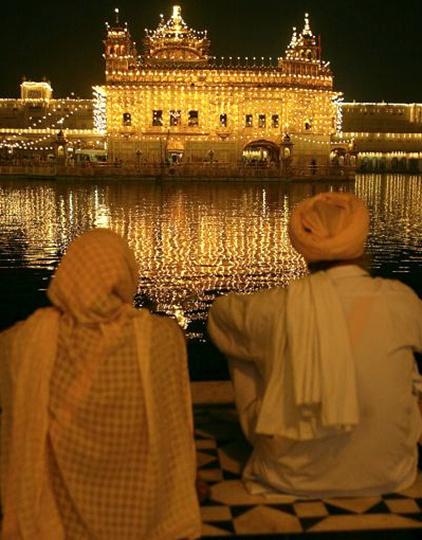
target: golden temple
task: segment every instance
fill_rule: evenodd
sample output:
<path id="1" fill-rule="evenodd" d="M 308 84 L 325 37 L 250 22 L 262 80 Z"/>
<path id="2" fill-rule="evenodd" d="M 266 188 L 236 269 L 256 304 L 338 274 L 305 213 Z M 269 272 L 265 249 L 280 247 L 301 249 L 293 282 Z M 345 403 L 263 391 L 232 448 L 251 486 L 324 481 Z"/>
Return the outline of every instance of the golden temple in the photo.
<path id="1" fill-rule="evenodd" d="M 166 176 L 223 178 L 236 177 L 349 177 L 354 171 L 419 173 L 422 169 L 422 103 L 344 102 L 341 93 L 334 90 L 330 64 L 322 59 L 320 41 L 312 30 L 307 13 L 301 32 L 293 28 L 292 37 L 282 56 L 275 58 L 230 56 L 221 58 L 213 57 L 207 31 L 192 30 L 183 19 L 180 5 L 174 5 L 169 19 L 161 15 L 155 30 L 146 30 L 140 55 L 127 25 L 120 22 L 117 8 L 114 24 L 107 24 L 104 43 L 105 83 L 93 87 L 93 98 L 54 98 L 50 82 L 24 80 L 20 86 L 20 98 L 0 98 L 0 174 L 17 174 L 17 167 L 26 167 L 21 173 L 61 175 L 74 176 L 106 173 L 112 176 L 161 177 Z"/>
<path id="2" fill-rule="evenodd" d="M 96 99 L 94 114 L 97 128 L 107 134 L 109 160 L 127 163 L 193 163 L 216 162 L 229 165 L 260 162 L 272 167 L 289 168 L 325 167 L 329 165 L 331 137 L 336 131 L 342 94 L 333 90 L 333 78 L 328 62 L 322 61 L 319 41 L 312 31 L 307 13 L 301 33 L 295 30 L 283 56 L 275 59 L 228 57 L 220 60 L 210 55 L 210 43 L 206 31 L 192 30 L 183 20 L 180 6 L 175 5 L 168 21 L 161 15 L 156 30 L 146 30 L 143 53 L 139 57 L 127 25 L 120 23 L 117 10 L 115 24 L 108 25 L 105 43 L 106 84 L 94 87 Z"/>

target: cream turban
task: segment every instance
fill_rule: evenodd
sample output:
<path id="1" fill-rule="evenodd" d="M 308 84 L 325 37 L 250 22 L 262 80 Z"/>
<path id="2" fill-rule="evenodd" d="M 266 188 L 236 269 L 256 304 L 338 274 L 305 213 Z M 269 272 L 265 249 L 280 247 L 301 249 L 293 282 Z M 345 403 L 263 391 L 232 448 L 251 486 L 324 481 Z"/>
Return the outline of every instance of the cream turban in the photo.
<path id="1" fill-rule="evenodd" d="M 346 260 L 358 258 L 363 254 L 365 242 L 368 234 L 369 216 L 367 208 L 362 200 L 350 193 L 326 192 L 301 201 L 293 210 L 289 225 L 289 234 L 292 245 L 298 252 L 302 254 L 307 262 L 313 262 L 327 260 Z"/>

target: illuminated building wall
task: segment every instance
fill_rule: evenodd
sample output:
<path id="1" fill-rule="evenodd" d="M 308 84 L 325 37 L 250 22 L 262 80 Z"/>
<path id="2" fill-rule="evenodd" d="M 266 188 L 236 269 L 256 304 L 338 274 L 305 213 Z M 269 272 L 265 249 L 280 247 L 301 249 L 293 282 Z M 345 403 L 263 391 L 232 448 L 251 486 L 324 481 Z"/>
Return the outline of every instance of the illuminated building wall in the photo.
<path id="1" fill-rule="evenodd" d="M 167 162 L 235 164 L 254 162 L 282 168 L 287 165 L 310 172 L 310 166 L 348 166 L 369 172 L 422 172 L 422 104 L 384 103 L 343 103 L 341 93 L 333 91 L 333 78 L 328 62 L 322 61 L 319 41 L 310 28 L 308 14 L 301 32 L 295 30 L 283 56 L 275 59 L 230 57 L 218 59 L 210 54 L 210 43 L 206 31 L 194 31 L 182 19 L 180 6 L 173 6 L 172 16 L 167 20 L 161 15 L 158 27 L 154 31 L 146 30 L 143 55 L 139 56 L 126 24 L 120 24 L 118 9 L 114 26 L 107 25 L 104 56 L 106 65 L 106 84 L 93 87 L 93 99 L 54 99 L 49 82 L 23 81 L 20 99 L 0 99 L 0 159 L 16 157 L 45 158 L 58 148 L 57 134 L 61 131 L 66 142 L 66 158 L 89 150 L 93 161 L 95 156 L 121 161 L 126 165 L 163 164 Z M 287 133 L 292 152 L 282 145 Z"/>
<path id="2" fill-rule="evenodd" d="M 333 91 L 333 79 L 328 63 L 321 59 L 318 40 L 311 30 L 307 14 L 303 30 L 298 34 L 294 28 L 292 39 L 283 58 L 274 59 L 230 57 L 218 60 L 209 54 L 209 42 L 206 31 L 200 32 L 190 29 L 182 19 L 180 7 L 174 5 L 172 16 L 166 22 L 162 15 L 157 30 L 146 31 L 145 54 L 138 56 L 127 26 L 119 23 L 118 16 L 114 26 L 107 26 L 107 35 L 105 40 L 106 84 L 97 88 L 96 124 L 106 123 L 109 157 L 130 163 L 138 161 L 159 163 L 169 159 L 187 162 L 217 161 L 224 163 L 238 163 L 251 156 L 278 165 L 281 141 L 287 132 L 293 144 L 292 165 L 307 166 L 313 160 L 319 165 L 328 165 L 330 150 L 330 137 L 335 132 L 340 93 Z"/>
<path id="3" fill-rule="evenodd" d="M 0 99 L 0 156 L 10 154 L 25 157 L 43 156 L 54 151 L 58 134 L 61 130 L 68 145 L 68 149 L 77 150 L 83 148 L 104 148 L 104 142 L 94 128 L 93 115 L 93 100 L 76 98 L 54 99 L 51 85 L 46 82 L 24 81 L 21 85 L 21 96 L 17 99 Z"/>
<path id="4" fill-rule="evenodd" d="M 353 103 L 342 103 L 342 129 L 333 139 L 339 138 L 348 140 L 353 154 L 356 156 L 356 168 L 370 172 L 382 172 L 386 171 L 415 173 L 422 172 L 422 104 L 413 103 L 409 104 L 401 103 Z"/>
<path id="5" fill-rule="evenodd" d="M 360 132 L 364 126 L 366 132 L 374 132 L 415 133 L 422 133 L 422 104 L 388 103 L 384 102 L 376 103 L 353 103 L 342 103 L 343 119 L 343 131 L 348 132 Z"/>

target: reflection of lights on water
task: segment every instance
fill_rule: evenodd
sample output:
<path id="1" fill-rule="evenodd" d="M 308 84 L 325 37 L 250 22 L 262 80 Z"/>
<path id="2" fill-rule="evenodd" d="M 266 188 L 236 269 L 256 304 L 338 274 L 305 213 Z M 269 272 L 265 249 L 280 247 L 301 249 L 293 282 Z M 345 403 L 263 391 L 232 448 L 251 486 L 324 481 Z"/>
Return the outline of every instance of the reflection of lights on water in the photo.
<path id="1" fill-rule="evenodd" d="M 263 213 L 264 217 L 266 215 L 267 205 L 267 193 L 265 188 L 266 187 L 262 188 L 262 205 Z"/>
<path id="2" fill-rule="evenodd" d="M 371 219 L 370 234 L 368 240 L 368 251 L 372 257 L 374 267 L 379 268 L 385 263 L 394 263 L 395 267 L 391 272 L 399 274 L 420 270 L 422 263 L 422 178 L 403 175 L 359 175 L 356 180 L 356 194 L 366 201 L 370 210 Z M 404 263 L 401 259 L 407 250 L 412 253 L 410 266 Z"/>
<path id="3" fill-rule="evenodd" d="M 140 290 L 160 312 L 173 314 L 181 326 L 188 329 L 189 335 L 200 335 L 199 323 L 204 320 L 210 304 L 217 295 L 231 290 L 246 292 L 285 284 L 307 272 L 304 261 L 292 248 L 288 238 L 287 227 L 290 210 L 298 201 L 316 192 L 331 189 L 329 184 L 301 183 L 288 185 L 275 183 L 229 183 L 169 184 L 97 183 L 93 185 L 86 182 L 75 187 L 58 183 L 28 183 L 16 181 L 2 181 L 0 185 L 0 265 L 7 266 L 52 269 L 72 239 L 80 233 L 93 227 L 109 227 L 126 237 L 135 253 L 140 267 Z M 409 257 L 396 265 L 397 270 L 404 273 L 421 264 L 422 216 L 420 210 L 422 203 L 422 179 L 417 177 L 362 175 L 357 177 L 355 184 L 334 184 L 333 189 L 352 189 L 368 203 L 371 213 L 371 234 L 368 245 L 377 265 L 390 260 L 404 247 L 409 250 Z"/>
<path id="4" fill-rule="evenodd" d="M 104 228 L 110 228 L 110 216 L 108 207 L 102 204 L 97 206 L 94 219 L 95 227 Z"/>
<path id="5" fill-rule="evenodd" d="M 178 306 L 174 306 L 174 315 L 176 320 L 180 326 L 182 328 L 186 330 L 188 326 L 189 320 L 186 318 L 184 313 L 182 309 Z"/>

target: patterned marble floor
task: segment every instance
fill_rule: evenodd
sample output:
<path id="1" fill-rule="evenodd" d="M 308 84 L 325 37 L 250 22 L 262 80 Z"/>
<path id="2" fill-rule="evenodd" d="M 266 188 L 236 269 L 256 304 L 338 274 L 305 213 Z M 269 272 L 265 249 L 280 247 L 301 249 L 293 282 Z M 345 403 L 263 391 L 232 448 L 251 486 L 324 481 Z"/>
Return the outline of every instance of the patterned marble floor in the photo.
<path id="1" fill-rule="evenodd" d="M 422 539 L 422 473 L 414 486 L 402 493 L 389 494 L 382 497 L 372 497 L 317 500 L 299 500 L 287 495 L 273 495 L 269 497 L 249 495 L 243 487 L 240 477 L 241 469 L 251 449 L 241 433 L 236 413 L 232 403 L 206 405 L 196 404 L 194 408 L 195 414 L 195 431 L 199 476 L 211 485 L 211 498 L 201 507 L 204 539 L 231 536 L 239 538 L 262 538 L 269 537 L 290 540 L 308 537 L 314 540 L 339 536 L 343 539 L 372 538 Z"/>

